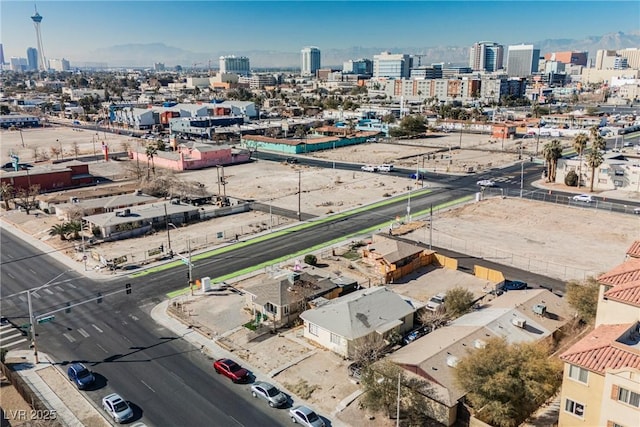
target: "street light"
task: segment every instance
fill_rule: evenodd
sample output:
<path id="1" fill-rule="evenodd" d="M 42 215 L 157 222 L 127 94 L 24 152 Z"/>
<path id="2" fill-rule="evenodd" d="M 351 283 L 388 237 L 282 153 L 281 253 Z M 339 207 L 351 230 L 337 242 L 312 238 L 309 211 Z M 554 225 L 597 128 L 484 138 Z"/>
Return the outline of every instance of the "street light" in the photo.
<path id="1" fill-rule="evenodd" d="M 64 156 L 62 147 L 62 143 L 58 140 L 60 139 L 56 139 L 56 143 L 59 145 L 61 158 L 62 159 L 64 160 Z"/>
<path id="2" fill-rule="evenodd" d="M 23 129 L 19 128 L 17 129 L 19 130 L 22 144 L 22 147 L 25 148 L 25 145 L 23 137 L 22 130 Z"/>
<path id="3" fill-rule="evenodd" d="M 73 270 L 68 270 L 59 274 L 49 281 L 41 286 L 23 291 L 20 293 L 27 293 L 27 298 L 29 314 L 32 345 L 34 350 L 34 355 L 35 363 L 38 364 L 39 363 L 38 356 L 36 340 L 36 334 L 35 327 L 34 316 L 32 308 L 31 296 L 31 292 L 35 292 L 48 286 L 52 284 L 56 280 L 60 277 L 67 273 Z"/>

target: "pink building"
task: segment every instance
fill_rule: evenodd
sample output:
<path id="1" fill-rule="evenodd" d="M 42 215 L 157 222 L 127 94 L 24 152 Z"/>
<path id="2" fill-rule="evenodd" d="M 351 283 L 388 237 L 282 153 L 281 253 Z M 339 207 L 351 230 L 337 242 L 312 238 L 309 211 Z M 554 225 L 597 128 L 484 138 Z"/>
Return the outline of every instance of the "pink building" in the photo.
<path id="1" fill-rule="evenodd" d="M 189 143 L 181 144 L 177 147 L 177 151 L 158 151 L 153 157 L 153 163 L 156 167 L 170 169 L 179 171 L 201 169 L 211 167 L 218 165 L 228 165 L 249 162 L 252 154 L 249 150 L 232 148 L 226 145 L 214 145 L 191 142 Z M 151 160 L 147 157 L 145 146 L 131 148 L 129 158 L 146 163 Z"/>

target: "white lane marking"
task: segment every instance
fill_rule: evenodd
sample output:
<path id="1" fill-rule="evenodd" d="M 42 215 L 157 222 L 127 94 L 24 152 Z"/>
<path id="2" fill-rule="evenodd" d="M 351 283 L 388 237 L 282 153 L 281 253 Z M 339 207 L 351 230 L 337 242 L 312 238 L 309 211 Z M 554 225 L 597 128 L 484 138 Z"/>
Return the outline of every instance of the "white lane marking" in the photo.
<path id="1" fill-rule="evenodd" d="M 169 374 L 173 376 L 176 380 L 184 384 L 185 383 L 184 380 L 172 371 L 168 371 Z"/>
<path id="2" fill-rule="evenodd" d="M 21 295 L 18 297 L 21 301 L 25 302 L 27 301 L 27 297 L 23 296 L 25 295 Z"/>
<path id="3" fill-rule="evenodd" d="M 8 348 L 19 344 L 23 342 L 26 342 L 27 340 L 28 339 L 24 338 L 19 340 L 8 344 L 4 343 L 2 344 L 3 348 Z"/>
<path id="4" fill-rule="evenodd" d="M 38 274 L 33 269 L 29 268 L 29 271 L 33 273 L 33 274 L 37 276 Z"/>
<path id="5" fill-rule="evenodd" d="M 89 333 L 87 333 L 84 329 L 80 328 L 76 330 L 84 337 L 87 338 L 90 336 Z"/>
<path id="6" fill-rule="evenodd" d="M 69 286 L 75 289 L 77 288 L 74 284 L 70 283 L 68 283 L 68 287 Z"/>
<path id="7" fill-rule="evenodd" d="M 155 390 L 146 383 L 145 381 L 141 380 L 142 383 L 153 392 L 155 393 Z"/>
<path id="8" fill-rule="evenodd" d="M 108 353 L 108 351 L 103 347 L 99 344 L 96 344 L 98 347 L 106 353 Z"/>
<path id="9" fill-rule="evenodd" d="M 4 343 L 8 340 L 13 338 L 23 336 L 22 333 L 15 331 L 17 332 L 11 335 L 7 335 L 0 337 L 0 343 Z"/>
<path id="10" fill-rule="evenodd" d="M 140 319 L 139 318 L 132 314 L 129 314 L 129 316 L 132 320 L 136 321 Z"/>
<path id="11" fill-rule="evenodd" d="M 103 333 L 103 330 L 99 328 L 99 327 L 94 324 L 91 325 L 98 331 L 98 332 Z"/>
<path id="12" fill-rule="evenodd" d="M 8 276 L 13 279 L 15 279 L 17 278 L 10 273 L 7 273 Z"/>
<path id="13" fill-rule="evenodd" d="M 66 290 L 62 288 L 63 287 L 57 286 L 54 288 L 59 292 L 63 292 Z"/>
<path id="14" fill-rule="evenodd" d="M 14 259 L 14 256 L 10 254 L 9 255 L 8 253 L 4 255 L 11 259 Z"/>
<path id="15" fill-rule="evenodd" d="M 62 335 L 70 341 L 70 342 L 74 342 L 76 341 L 75 338 L 73 338 L 69 333 L 65 333 Z"/>
<path id="16" fill-rule="evenodd" d="M 44 291 L 51 295 L 55 294 L 54 293 L 51 289 L 45 288 Z"/>
<path id="17" fill-rule="evenodd" d="M 241 426 L 245 426 L 243 424 L 238 421 L 238 420 L 233 417 L 234 416 L 229 415 L 229 417 L 239 425 Z"/>
<path id="18" fill-rule="evenodd" d="M 123 340 L 124 339 L 130 343 L 132 343 L 131 340 L 129 340 L 126 336 L 122 336 Z"/>
<path id="19" fill-rule="evenodd" d="M 41 297 L 37 292 L 33 292 L 32 294 L 31 292 L 31 296 L 35 298 L 41 298 Z"/>

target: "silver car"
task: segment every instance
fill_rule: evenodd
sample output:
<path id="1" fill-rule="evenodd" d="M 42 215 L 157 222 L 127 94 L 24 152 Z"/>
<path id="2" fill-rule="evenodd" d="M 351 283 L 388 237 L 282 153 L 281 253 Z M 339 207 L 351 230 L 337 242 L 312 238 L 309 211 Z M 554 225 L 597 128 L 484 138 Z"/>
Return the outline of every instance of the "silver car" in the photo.
<path id="1" fill-rule="evenodd" d="M 305 406 L 297 406 L 289 410 L 290 416 L 293 423 L 299 423 L 304 426 L 309 427 L 325 427 L 324 421 L 311 409 Z"/>
<path id="2" fill-rule="evenodd" d="M 112 393 L 104 397 L 102 400 L 103 409 L 113 418 L 116 423 L 122 423 L 132 418 L 133 416 L 133 411 L 127 402 L 121 396 L 116 393 Z"/>
<path id="3" fill-rule="evenodd" d="M 286 404 L 288 400 L 287 396 L 282 392 L 278 388 L 271 384 L 266 382 L 255 382 L 251 387 L 251 392 L 254 398 L 260 398 L 266 400 L 270 407 L 280 407 Z"/>

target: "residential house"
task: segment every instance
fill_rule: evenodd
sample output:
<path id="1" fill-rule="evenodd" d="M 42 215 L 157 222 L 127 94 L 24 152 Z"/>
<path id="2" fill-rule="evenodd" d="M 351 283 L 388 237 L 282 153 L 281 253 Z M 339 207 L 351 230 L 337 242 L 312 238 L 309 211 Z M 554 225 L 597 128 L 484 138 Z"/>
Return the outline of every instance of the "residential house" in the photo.
<path id="1" fill-rule="evenodd" d="M 388 237 L 381 234 L 373 235 L 372 242 L 363 249 L 363 260 L 375 267 L 377 271 L 383 278 L 384 283 L 391 283 L 424 266 L 431 264 L 435 258 L 435 252 L 424 248 L 412 242 L 400 239 Z"/>
<path id="2" fill-rule="evenodd" d="M 628 426 L 637 425 L 640 418 L 640 258 L 638 254 L 640 247 L 640 241 L 635 241 L 627 251 L 626 261 L 596 278 L 600 285 L 596 318 L 594 330 L 563 353 L 560 358 L 565 362 L 561 398 L 559 426 L 588 426 L 592 425 L 607 426 Z"/>
<path id="3" fill-rule="evenodd" d="M 392 362 L 404 368 L 408 374 L 426 382 L 425 395 L 435 419 L 448 427 L 456 422 L 461 401 L 467 392 L 457 384 L 455 377 L 455 368 L 458 362 L 476 349 L 484 347 L 490 338 L 504 338 L 510 343 L 556 340 L 562 328 L 572 316 L 572 312 L 562 298 L 545 289 L 528 290 L 508 292 L 487 303 L 483 308 L 462 316 L 446 326 L 434 331 L 391 354 L 389 358 Z"/>
<path id="4" fill-rule="evenodd" d="M 350 285 L 344 286 L 344 279 L 336 280 L 299 271 L 289 271 L 267 280 L 263 283 L 254 287 L 245 289 L 245 305 L 255 313 L 260 313 L 271 321 L 275 321 L 275 325 L 285 325 L 297 319 L 299 314 L 308 308 L 310 301 L 320 297 L 327 299 L 332 299 L 355 288 L 355 282 L 349 281 Z"/>
<path id="5" fill-rule="evenodd" d="M 609 190 L 620 190 L 637 192 L 640 185 L 640 156 L 631 152 L 619 153 L 605 153 L 603 157 L 604 162 L 596 169 L 594 176 L 593 188 L 598 191 Z M 587 163 L 586 156 L 579 157 L 563 158 L 558 160 L 556 179 L 555 183 L 563 183 L 567 174 L 572 171 L 577 174 L 581 173 L 581 181 L 583 186 L 589 188 L 591 184 L 591 169 Z"/>
<path id="6" fill-rule="evenodd" d="M 351 358 L 357 351 L 357 347 L 368 340 L 374 343 L 377 337 L 386 340 L 393 334 L 401 337 L 413 328 L 414 322 L 414 313 L 425 305 L 404 298 L 386 287 L 375 287 L 356 291 L 350 294 L 324 303 L 315 308 L 303 312 L 300 316 L 304 323 L 304 337 L 344 357 Z"/>
<path id="7" fill-rule="evenodd" d="M 69 221 L 79 216 L 85 216 L 111 212 L 115 210 L 133 207 L 155 202 L 160 200 L 156 197 L 143 194 L 137 189 L 134 193 L 87 199 L 82 200 L 77 197 L 69 196 L 69 202 L 52 205 L 49 206 L 50 213 L 55 213 L 58 219 Z"/>

